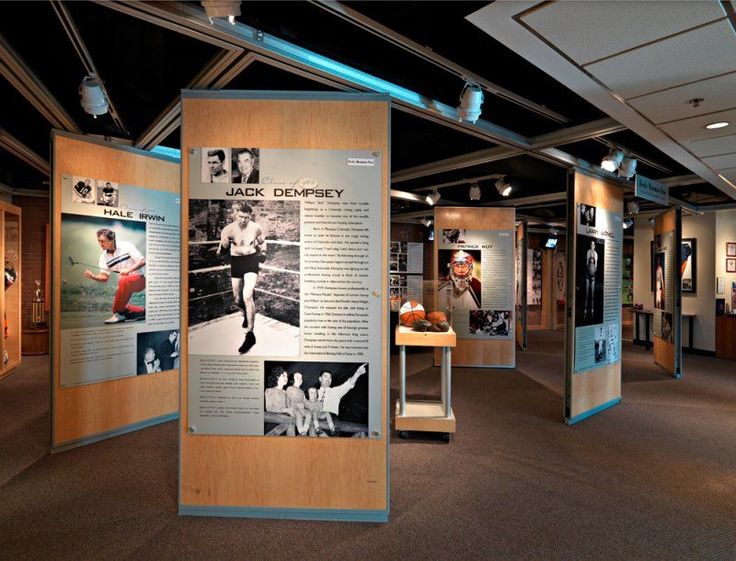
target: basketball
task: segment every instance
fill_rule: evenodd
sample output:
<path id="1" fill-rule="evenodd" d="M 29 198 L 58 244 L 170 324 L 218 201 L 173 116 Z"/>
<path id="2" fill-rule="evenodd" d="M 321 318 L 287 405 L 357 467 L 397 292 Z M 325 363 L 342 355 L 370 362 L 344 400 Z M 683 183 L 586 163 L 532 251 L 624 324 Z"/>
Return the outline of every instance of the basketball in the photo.
<path id="1" fill-rule="evenodd" d="M 425 311 L 422 305 L 415 301 L 406 301 L 401 307 L 399 313 L 400 323 L 408 327 L 412 327 L 415 321 L 425 318 Z"/>
<path id="2" fill-rule="evenodd" d="M 446 322 L 447 318 L 445 312 L 439 311 L 433 311 L 427 314 L 426 319 L 433 324 L 444 321 Z"/>

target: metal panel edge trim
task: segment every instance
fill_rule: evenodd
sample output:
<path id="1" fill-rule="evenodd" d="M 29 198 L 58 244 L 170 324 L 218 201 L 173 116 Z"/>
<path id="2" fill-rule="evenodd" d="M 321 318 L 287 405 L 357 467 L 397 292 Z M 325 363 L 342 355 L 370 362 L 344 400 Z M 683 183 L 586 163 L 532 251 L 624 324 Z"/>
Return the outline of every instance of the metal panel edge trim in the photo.
<path id="1" fill-rule="evenodd" d="M 571 426 L 580 422 L 611 407 L 612 407 L 622 402 L 622 397 L 618 397 L 607 402 L 597 406 L 589 410 L 574 417 L 566 419 L 565 421 L 567 425 Z"/>
<path id="2" fill-rule="evenodd" d="M 52 445 L 50 452 L 53 454 L 62 452 L 104 440 L 146 428 L 174 420 L 179 418 L 179 411 L 170 413 L 161 416 L 131 424 L 114 430 L 98 433 L 94 435 L 76 440 L 66 442 L 58 446 Z"/>
<path id="3" fill-rule="evenodd" d="M 215 507 L 180 504 L 178 514 L 190 516 L 204 516 L 238 518 L 287 519 L 291 520 L 356 522 L 373 523 L 387 523 L 389 518 L 388 510 L 352 510 L 330 509 L 270 508 L 244 507 L 229 507 L 225 506 Z"/>
<path id="4" fill-rule="evenodd" d="M 391 96 L 386 93 L 376 93 L 368 92 L 364 93 L 342 92 L 293 91 L 265 90 L 219 90 L 215 91 L 205 90 L 195 90 L 181 89 L 181 99 L 226 99 L 231 100 L 235 99 L 252 100 L 309 100 L 342 101 L 391 101 Z"/>

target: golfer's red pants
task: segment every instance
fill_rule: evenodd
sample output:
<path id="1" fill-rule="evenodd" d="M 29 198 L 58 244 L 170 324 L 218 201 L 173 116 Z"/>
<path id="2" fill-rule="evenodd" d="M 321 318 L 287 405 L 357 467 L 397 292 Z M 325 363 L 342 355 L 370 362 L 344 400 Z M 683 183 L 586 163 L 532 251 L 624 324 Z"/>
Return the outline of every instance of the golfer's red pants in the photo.
<path id="1" fill-rule="evenodd" d="M 137 314 L 145 312 L 145 308 L 138 306 L 132 305 L 128 303 L 133 294 L 145 290 L 145 277 L 138 275 L 119 275 L 118 286 L 115 296 L 112 308 L 113 313 L 119 313 L 123 314 L 128 313 Z"/>

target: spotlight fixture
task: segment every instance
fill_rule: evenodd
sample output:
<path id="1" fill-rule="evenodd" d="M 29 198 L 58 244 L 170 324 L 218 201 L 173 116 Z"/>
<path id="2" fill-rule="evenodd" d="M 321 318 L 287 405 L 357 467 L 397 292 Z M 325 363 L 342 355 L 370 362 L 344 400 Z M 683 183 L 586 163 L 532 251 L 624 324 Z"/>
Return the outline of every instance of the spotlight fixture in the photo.
<path id="1" fill-rule="evenodd" d="M 231 24 L 235 25 L 235 17 L 241 15 L 240 0 L 201 0 L 200 3 L 209 19 L 212 25 L 214 18 L 222 18 L 226 17 Z"/>
<path id="2" fill-rule="evenodd" d="M 508 197 L 512 190 L 512 185 L 503 178 L 501 178 L 496 181 L 495 186 L 499 194 L 504 197 Z"/>
<path id="3" fill-rule="evenodd" d="M 550 235 L 553 236 L 557 236 L 559 233 L 558 229 L 554 227 L 550 227 L 549 232 Z"/>
<path id="4" fill-rule="evenodd" d="M 649 218 L 648 222 L 651 228 L 654 228 L 655 223 L 655 219 L 656 218 L 653 217 Z"/>
<path id="5" fill-rule="evenodd" d="M 480 187 L 477 183 L 473 183 L 470 187 L 469 192 L 469 197 L 471 201 L 477 201 L 481 199 L 481 191 Z"/>
<path id="6" fill-rule="evenodd" d="M 108 112 L 108 101 L 99 79 L 93 75 L 88 75 L 83 80 L 79 88 L 80 102 L 85 112 L 92 115 L 95 118 Z"/>
<path id="7" fill-rule="evenodd" d="M 426 217 L 422 219 L 421 222 L 425 227 L 429 228 L 433 223 L 432 219 Z"/>
<path id="8" fill-rule="evenodd" d="M 479 86 L 468 82 L 464 86 L 460 96 L 460 104 L 457 108 L 460 121 L 465 122 L 475 123 L 481 115 L 481 107 L 484 100 L 483 91 Z"/>
<path id="9" fill-rule="evenodd" d="M 601 167 L 605 170 L 611 173 L 615 172 L 619 167 L 624 159 L 624 155 L 623 151 L 617 148 L 611 148 L 607 156 L 604 157 L 601 163 Z"/>
<path id="10" fill-rule="evenodd" d="M 437 190 L 435 189 L 432 193 L 426 196 L 426 202 L 429 206 L 433 206 L 436 205 L 439 200 L 440 200 L 441 196 Z"/>
<path id="11" fill-rule="evenodd" d="M 638 214 L 640 209 L 637 201 L 632 200 L 627 203 L 627 209 L 629 213 L 629 214 L 633 215 Z"/>
<path id="12" fill-rule="evenodd" d="M 629 180 L 635 173 L 637 165 L 637 159 L 629 155 L 625 157 L 621 162 L 617 172 L 619 177 L 623 177 Z"/>
<path id="13" fill-rule="evenodd" d="M 623 229 L 629 229 L 634 223 L 633 219 L 629 216 L 626 216 L 623 220 Z"/>
<path id="14" fill-rule="evenodd" d="M 715 122 L 705 125 L 705 128 L 711 130 L 718 129 L 726 127 L 730 125 L 730 122 L 726 121 L 722 121 L 718 122 Z"/>

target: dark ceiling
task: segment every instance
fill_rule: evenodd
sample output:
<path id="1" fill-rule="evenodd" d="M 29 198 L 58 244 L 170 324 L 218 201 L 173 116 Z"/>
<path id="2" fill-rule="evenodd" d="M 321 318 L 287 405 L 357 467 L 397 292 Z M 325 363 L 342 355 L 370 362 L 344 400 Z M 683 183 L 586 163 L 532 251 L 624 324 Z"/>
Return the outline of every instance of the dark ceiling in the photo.
<path id="1" fill-rule="evenodd" d="M 0 2 L 0 34 L 63 107 L 83 133 L 117 137 L 136 143 L 162 112 L 220 52 L 220 47 L 93 2 L 65 2 L 128 132 L 119 130 L 109 114 L 95 120 L 81 109 L 77 91 L 86 71 L 50 2 Z M 565 116 L 567 123 L 560 123 L 487 92 L 482 118 L 529 138 L 600 119 L 607 116 L 465 20 L 465 16 L 483 6 L 485 2 L 434 2 L 351 2 L 345 5 L 484 78 Z M 455 107 L 465 80 L 412 54 L 310 2 L 243 2 L 239 22 L 446 104 Z M 395 108 L 392 112 L 392 172 L 494 147 L 493 142 Z M 392 188 L 425 194 L 426 187 L 494 174 L 505 174 L 514 186 L 512 199 L 565 191 L 567 168 L 535 156 L 523 154 L 501 160 L 393 184 Z M 51 126 L 44 116 L 4 79 L 0 77 L 0 97 L 3 101 L 0 127 L 48 161 Z M 332 86 L 289 72 L 263 61 L 254 62 L 225 86 L 229 89 L 273 90 L 332 90 Z M 692 173 L 628 130 L 606 136 L 604 140 L 625 146 L 657 165 L 640 162 L 639 171 L 655 180 Z M 0 181 L 18 189 L 48 189 L 48 177 L 14 156 L 0 149 Z M 730 202 L 712 186 L 701 183 L 672 189 L 673 194 L 698 204 Z M 598 163 L 608 148 L 601 140 L 591 139 L 556 147 L 592 163 Z M 467 186 L 441 188 L 443 200 L 468 204 Z M 391 209 L 396 213 L 428 210 L 423 204 L 394 200 Z M 551 220 L 564 212 L 563 204 L 526 210 Z M 493 204 L 501 199 L 493 187 L 494 180 L 484 180 L 482 204 Z M 175 148 L 180 144 L 177 129 L 157 142 Z M 198 2 L 186 2 L 189 8 L 201 9 Z"/>

